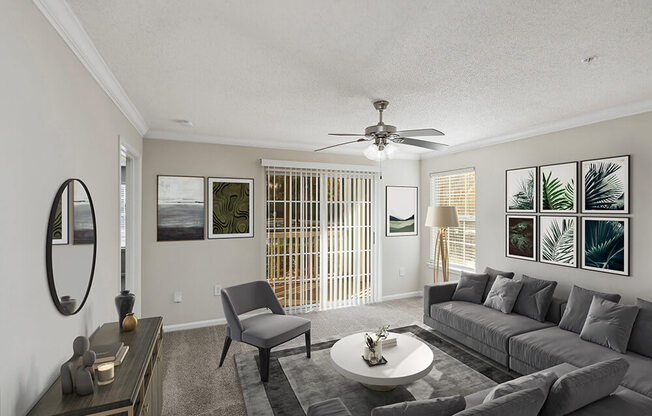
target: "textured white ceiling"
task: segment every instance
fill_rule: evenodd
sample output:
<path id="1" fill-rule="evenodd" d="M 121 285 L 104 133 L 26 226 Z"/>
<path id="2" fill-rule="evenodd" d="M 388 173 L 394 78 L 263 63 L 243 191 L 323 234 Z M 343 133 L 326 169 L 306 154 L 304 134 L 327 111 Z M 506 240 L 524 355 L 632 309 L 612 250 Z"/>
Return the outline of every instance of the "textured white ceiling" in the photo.
<path id="1" fill-rule="evenodd" d="M 199 140 L 237 144 L 310 149 L 337 143 L 339 139 L 327 136 L 329 132 L 359 132 L 378 120 L 370 101 L 379 97 L 391 101 L 384 120 L 402 129 L 434 127 L 447 135 L 436 140 L 458 146 L 597 111 L 652 99 L 652 1 L 548 0 L 331 1 L 279 0 L 271 1 L 71 0 L 67 1 L 104 58 L 151 128 L 148 136 L 184 137 Z M 174 119 L 190 119 L 195 125 L 190 129 L 173 123 Z M 583 64 L 581 58 L 596 54 L 600 57 L 591 65 Z"/>

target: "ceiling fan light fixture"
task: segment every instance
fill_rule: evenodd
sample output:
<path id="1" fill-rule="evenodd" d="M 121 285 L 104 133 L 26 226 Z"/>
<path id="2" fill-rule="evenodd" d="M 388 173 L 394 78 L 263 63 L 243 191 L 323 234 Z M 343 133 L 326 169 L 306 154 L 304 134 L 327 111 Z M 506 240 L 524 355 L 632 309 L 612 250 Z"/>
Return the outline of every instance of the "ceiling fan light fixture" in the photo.
<path id="1" fill-rule="evenodd" d="M 391 159 L 395 151 L 395 146 L 389 142 L 381 151 L 377 145 L 372 143 L 364 151 L 364 156 L 371 160 L 376 161 L 383 161 L 389 159 Z"/>

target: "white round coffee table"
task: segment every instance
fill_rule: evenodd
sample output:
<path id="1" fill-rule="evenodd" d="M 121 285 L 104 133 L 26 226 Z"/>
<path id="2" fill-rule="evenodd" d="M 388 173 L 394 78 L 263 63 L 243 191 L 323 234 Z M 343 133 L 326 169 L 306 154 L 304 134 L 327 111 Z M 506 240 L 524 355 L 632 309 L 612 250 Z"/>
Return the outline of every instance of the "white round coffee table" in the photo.
<path id="1" fill-rule="evenodd" d="M 422 378 L 430 372 L 434 364 L 434 356 L 431 348 L 417 338 L 402 334 L 390 333 L 387 338 L 397 338 L 397 346 L 383 348 L 383 357 L 387 359 L 387 364 L 370 367 L 362 358 L 364 345 L 364 333 L 358 333 L 342 338 L 332 346 L 330 353 L 334 366 L 338 372 L 347 378 L 356 381 L 373 390 L 386 391 L 391 390 L 398 385 L 406 384 Z"/>

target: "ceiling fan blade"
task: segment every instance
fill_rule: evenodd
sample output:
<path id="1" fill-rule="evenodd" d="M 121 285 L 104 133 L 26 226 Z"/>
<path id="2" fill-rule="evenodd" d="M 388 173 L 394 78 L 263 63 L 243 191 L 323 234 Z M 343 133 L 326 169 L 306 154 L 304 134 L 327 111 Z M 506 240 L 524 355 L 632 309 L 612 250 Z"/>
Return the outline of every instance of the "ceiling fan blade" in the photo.
<path id="1" fill-rule="evenodd" d="M 432 150 L 443 150 L 448 147 L 448 145 L 440 143 L 433 142 L 415 139 L 405 137 L 401 137 L 396 143 L 404 144 L 414 146 L 420 147 Z"/>
<path id="2" fill-rule="evenodd" d="M 415 130 L 410 130 L 396 131 L 395 133 L 405 137 L 409 137 L 430 136 L 441 136 L 445 134 L 440 131 L 435 129 L 413 129 Z"/>
<path id="3" fill-rule="evenodd" d="M 341 143 L 317 149 L 314 151 L 316 152 L 344 145 L 353 143 L 367 141 L 367 139 L 361 138 L 356 140 Z"/>
<path id="4" fill-rule="evenodd" d="M 363 137 L 366 135 L 364 134 L 354 134 L 336 133 L 330 133 L 327 135 L 338 136 L 348 136 L 359 137 Z"/>

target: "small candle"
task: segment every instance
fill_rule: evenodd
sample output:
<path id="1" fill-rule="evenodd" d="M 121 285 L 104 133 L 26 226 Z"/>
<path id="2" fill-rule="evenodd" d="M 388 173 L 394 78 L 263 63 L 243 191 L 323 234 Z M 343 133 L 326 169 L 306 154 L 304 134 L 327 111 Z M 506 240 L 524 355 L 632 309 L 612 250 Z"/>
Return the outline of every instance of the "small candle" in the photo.
<path id="1" fill-rule="evenodd" d="M 100 364 L 97 368 L 98 385 L 105 385 L 110 383 L 114 381 L 114 363 L 108 363 Z"/>

